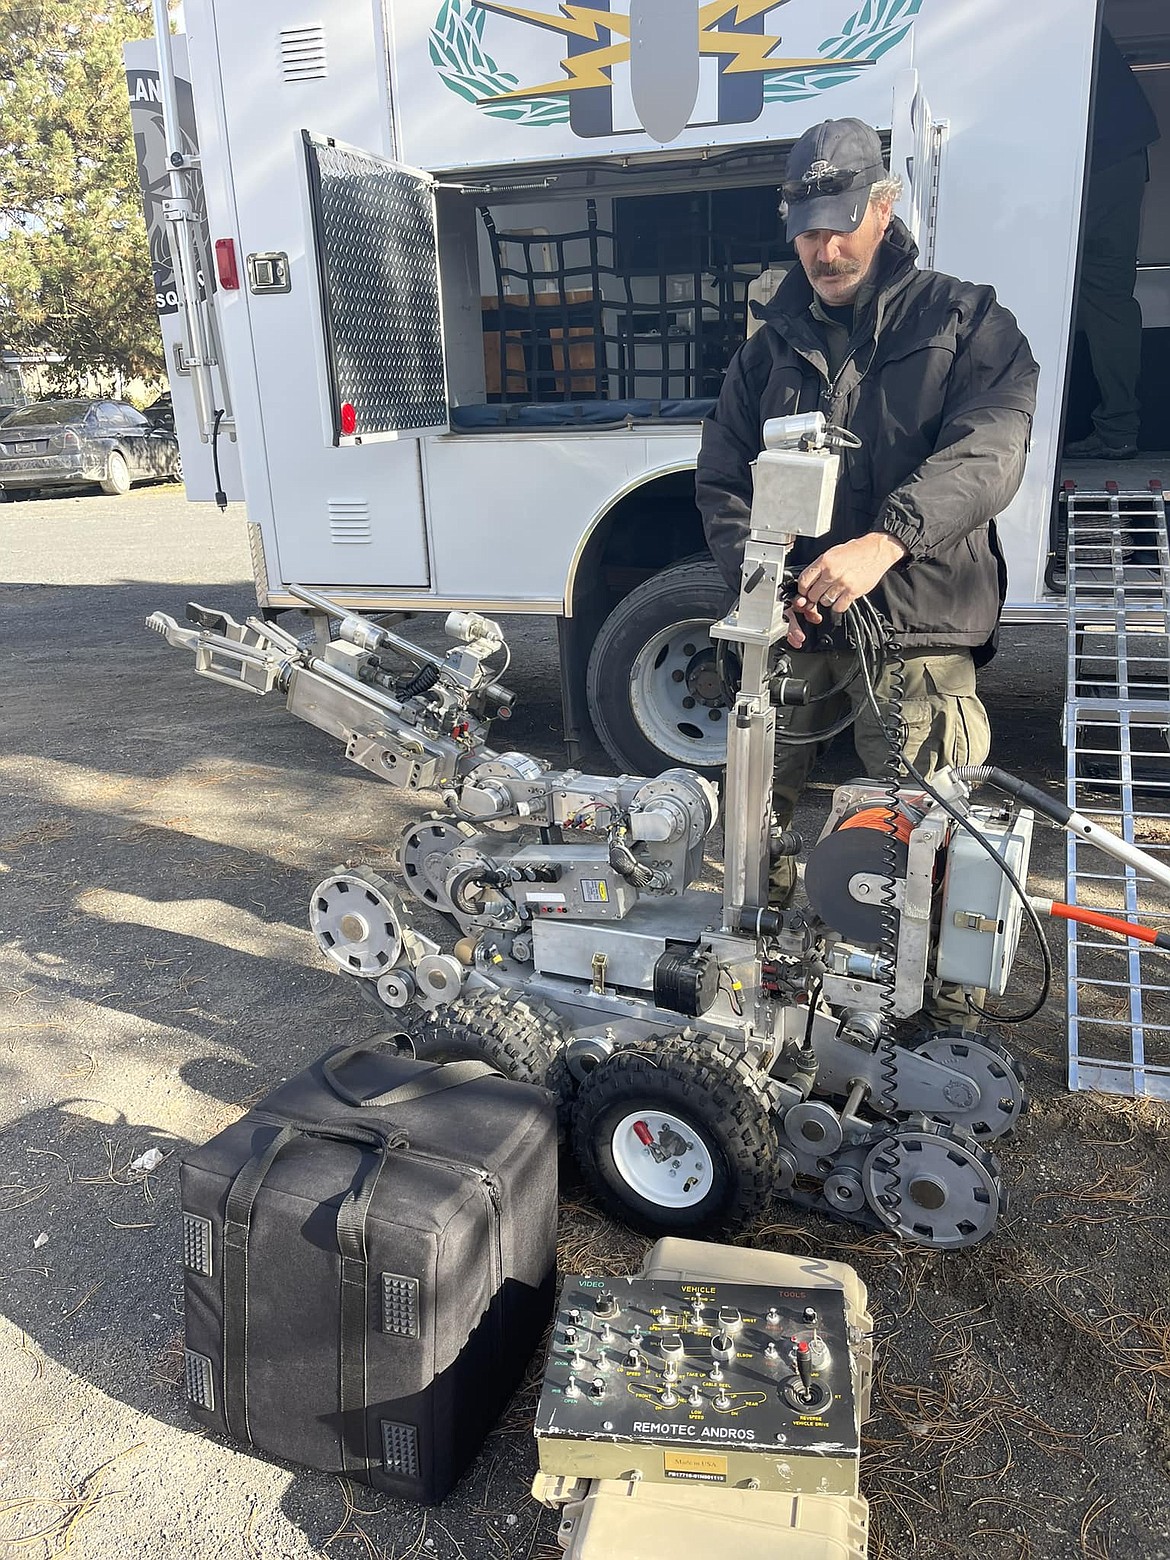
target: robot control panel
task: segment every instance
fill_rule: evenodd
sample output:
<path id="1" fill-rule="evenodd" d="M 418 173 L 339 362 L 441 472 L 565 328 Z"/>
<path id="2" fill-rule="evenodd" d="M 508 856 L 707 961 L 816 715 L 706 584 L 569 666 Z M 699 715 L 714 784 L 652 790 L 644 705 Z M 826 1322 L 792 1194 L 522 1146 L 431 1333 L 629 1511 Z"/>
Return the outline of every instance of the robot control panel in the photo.
<path id="1" fill-rule="evenodd" d="M 849 1333 L 840 1289 L 653 1280 L 572 1278 L 566 1281 L 549 1349 L 535 1429 L 542 1472 L 584 1478 L 626 1478 L 853 1495 L 858 1489 L 859 1435 Z"/>

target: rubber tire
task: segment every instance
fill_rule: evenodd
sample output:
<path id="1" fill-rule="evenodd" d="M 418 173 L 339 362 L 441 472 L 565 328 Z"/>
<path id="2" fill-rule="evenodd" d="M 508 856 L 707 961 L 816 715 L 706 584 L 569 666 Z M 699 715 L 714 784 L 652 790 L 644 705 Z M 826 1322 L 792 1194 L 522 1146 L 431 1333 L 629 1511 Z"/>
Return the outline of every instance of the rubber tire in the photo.
<path id="1" fill-rule="evenodd" d="M 571 1071 L 568 1060 L 569 1047 L 567 1042 L 554 1056 L 545 1079 L 545 1086 L 557 1097 L 558 1125 L 563 1142 L 571 1140 L 572 1122 L 581 1085 Z M 636 1053 L 659 1058 L 668 1045 L 678 1046 L 677 1036 L 643 1040 L 625 1040 L 616 1044 L 614 1054 Z"/>
<path id="2" fill-rule="evenodd" d="M 471 1059 L 487 1061 L 512 1080 L 544 1087 L 551 1063 L 564 1040 L 559 1020 L 553 1009 L 544 1003 L 505 993 L 477 992 L 448 1003 L 423 1016 L 416 1025 L 409 1025 L 415 1055 L 424 1060 L 440 1062 Z"/>
<path id="3" fill-rule="evenodd" d="M 738 1233 L 766 1207 L 771 1198 L 778 1139 L 768 1102 L 748 1062 L 733 1062 L 718 1051 L 698 1044 L 669 1049 L 658 1059 L 636 1052 L 619 1052 L 593 1071 L 579 1088 L 573 1122 L 573 1151 L 584 1177 L 606 1212 L 638 1231 L 653 1236 L 685 1234 L 701 1237 Z M 612 1133 L 620 1121 L 640 1106 L 668 1110 L 685 1119 L 702 1138 L 714 1164 L 713 1187 L 704 1199 L 693 1207 L 672 1209 L 649 1202 L 629 1186 L 616 1167 L 612 1151 Z"/>
<path id="4" fill-rule="evenodd" d="M 631 677 L 636 658 L 652 638 L 675 623 L 698 617 L 712 623 L 725 615 L 734 597 L 713 561 L 692 559 L 669 567 L 639 585 L 615 607 L 600 628 L 589 659 L 586 682 L 587 707 L 598 738 L 619 768 L 636 775 L 656 775 L 668 767 L 686 766 L 712 779 L 722 775 L 724 764 L 691 762 L 685 755 L 663 753 L 639 725 L 631 698 Z"/>
<path id="5" fill-rule="evenodd" d="M 109 496 L 123 496 L 131 490 L 131 478 L 129 468 L 123 455 L 115 449 L 108 458 L 106 477 L 100 483 L 102 492 Z"/>

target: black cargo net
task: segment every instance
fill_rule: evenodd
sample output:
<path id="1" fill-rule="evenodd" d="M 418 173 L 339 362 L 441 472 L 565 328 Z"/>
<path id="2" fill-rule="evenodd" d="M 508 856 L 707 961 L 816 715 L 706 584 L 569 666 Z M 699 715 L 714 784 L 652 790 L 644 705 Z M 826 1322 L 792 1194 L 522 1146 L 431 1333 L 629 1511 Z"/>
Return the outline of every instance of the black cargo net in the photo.
<path id="1" fill-rule="evenodd" d="M 600 226 L 595 200 L 586 201 L 586 227 L 570 232 L 500 231 L 489 208 L 480 207 L 495 271 L 495 297 L 483 300 L 488 402 L 495 403 L 702 399 L 718 395 L 728 362 L 746 337 L 748 286 L 787 246 L 778 242 L 775 192 L 727 192 L 751 196 L 753 219 L 745 225 L 741 206 L 732 232 L 719 231 L 720 210 L 706 197 L 670 197 L 615 203 L 617 232 Z"/>
<path id="2" fill-rule="evenodd" d="M 430 183 L 409 171 L 363 153 L 306 138 L 312 211 L 318 257 L 335 427 L 340 430 L 340 408 L 352 404 L 357 434 L 403 431 L 446 424 L 447 413 L 433 194 Z"/>

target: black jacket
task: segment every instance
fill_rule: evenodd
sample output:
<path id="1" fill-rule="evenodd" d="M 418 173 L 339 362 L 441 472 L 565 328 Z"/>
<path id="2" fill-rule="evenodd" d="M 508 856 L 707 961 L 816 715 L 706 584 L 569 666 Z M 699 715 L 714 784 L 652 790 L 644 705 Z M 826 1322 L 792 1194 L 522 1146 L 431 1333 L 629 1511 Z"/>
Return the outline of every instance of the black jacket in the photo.
<path id="1" fill-rule="evenodd" d="M 850 358 L 830 385 L 821 327 L 808 310 L 813 293 L 801 266 L 795 266 L 763 313 L 765 323 L 732 360 L 715 412 L 705 423 L 695 489 L 710 549 L 731 587 L 738 591 L 751 502 L 751 465 L 762 447 L 762 427 L 769 418 L 819 410 L 862 440 L 861 449 L 845 451 L 830 537 L 798 541 L 789 562 L 797 571 L 831 545 L 876 530 L 887 532 L 907 546 L 908 554 L 871 593 L 907 647 L 970 647 L 980 662 L 990 657 L 1007 577 L 992 521 L 1021 485 L 1036 395 L 1038 368 L 1012 315 L 997 303 L 993 290 L 915 267 L 917 250 L 904 224 L 894 219 L 879 250 L 874 292 L 853 332 Z"/>

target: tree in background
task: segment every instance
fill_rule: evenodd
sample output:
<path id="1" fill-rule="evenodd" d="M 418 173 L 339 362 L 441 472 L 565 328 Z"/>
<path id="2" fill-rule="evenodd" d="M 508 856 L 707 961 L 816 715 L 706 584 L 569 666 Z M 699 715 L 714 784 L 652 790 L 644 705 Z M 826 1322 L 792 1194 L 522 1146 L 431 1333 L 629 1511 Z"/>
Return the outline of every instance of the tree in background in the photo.
<path id="1" fill-rule="evenodd" d="M 19 353 L 58 353 L 63 361 L 50 371 L 60 391 L 76 390 L 92 375 L 114 390 L 127 377 L 159 383 L 166 369 L 157 319 L 121 50 L 124 40 L 152 35 L 150 0 L 0 0 L 0 344 Z"/>

